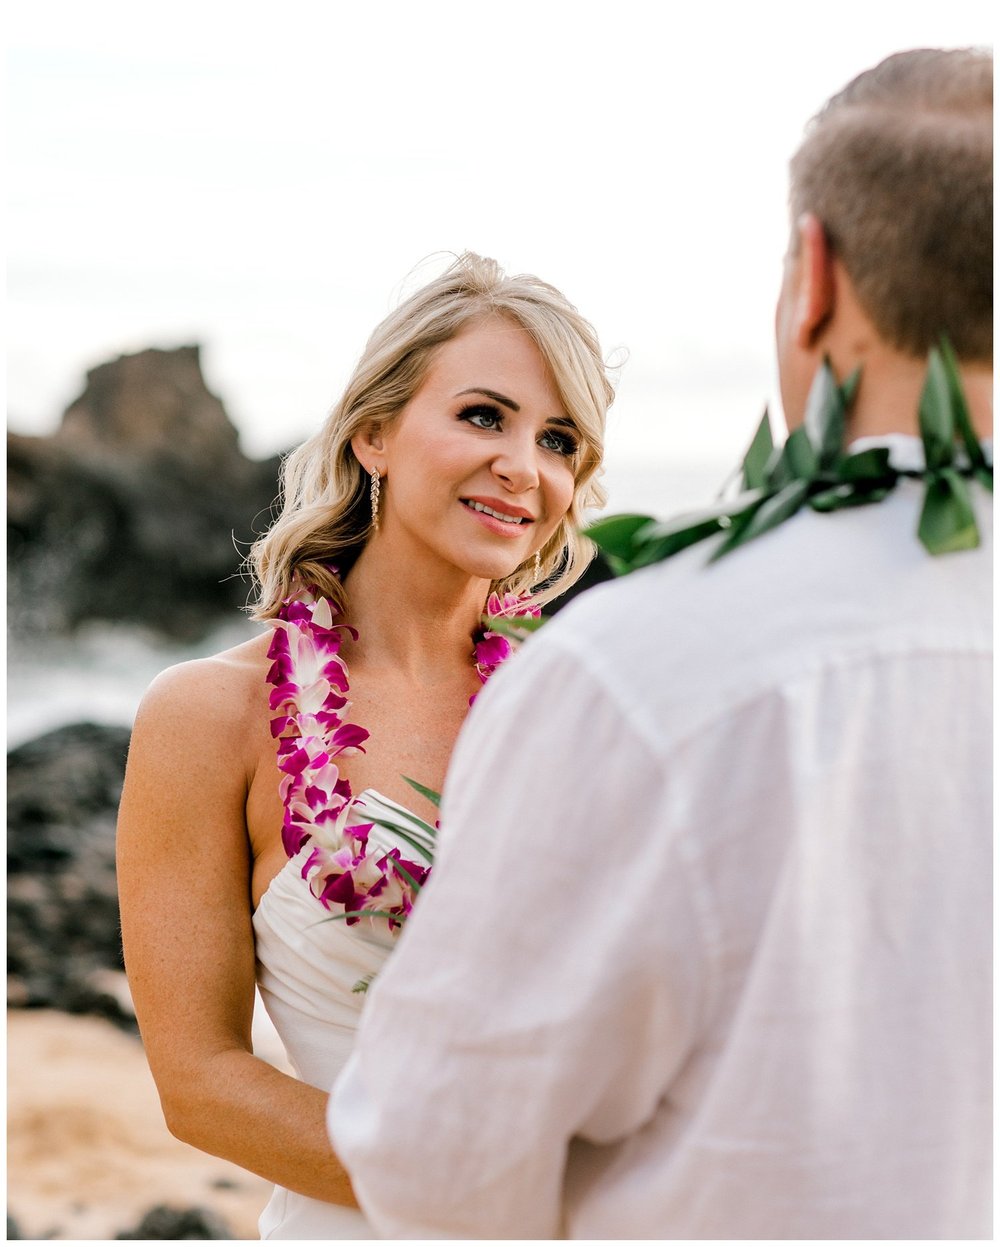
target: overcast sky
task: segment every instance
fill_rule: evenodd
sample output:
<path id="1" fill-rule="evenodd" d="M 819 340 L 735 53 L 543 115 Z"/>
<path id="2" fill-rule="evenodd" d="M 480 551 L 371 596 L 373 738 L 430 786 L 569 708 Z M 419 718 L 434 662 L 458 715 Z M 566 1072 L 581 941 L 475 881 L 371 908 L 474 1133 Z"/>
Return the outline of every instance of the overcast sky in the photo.
<path id="1" fill-rule="evenodd" d="M 668 4 L 665 0 L 507 0 L 503 3 L 287 0 L 282 4 L 172 1 L 19 4 L 8 19 L 8 389 L 11 427 L 47 433 L 96 363 L 146 346 L 201 342 L 208 384 L 223 398 L 252 456 L 286 448 L 315 428 L 337 396 L 372 327 L 421 276 L 415 265 L 438 252 L 473 249 L 559 285 L 596 325 L 608 356 L 627 354 L 608 431 L 612 504 L 631 505 L 626 482 L 670 471 L 716 472 L 738 455 L 775 387 L 771 349 L 772 313 L 785 237 L 785 165 L 809 116 L 855 73 L 903 47 L 993 45 L 994 6 L 982 0 L 927 3 Z"/>

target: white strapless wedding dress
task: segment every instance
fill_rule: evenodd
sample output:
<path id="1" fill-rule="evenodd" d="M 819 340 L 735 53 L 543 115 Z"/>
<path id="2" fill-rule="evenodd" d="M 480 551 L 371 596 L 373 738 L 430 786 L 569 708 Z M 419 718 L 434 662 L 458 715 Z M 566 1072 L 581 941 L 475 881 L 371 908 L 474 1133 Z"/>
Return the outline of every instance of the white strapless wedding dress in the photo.
<path id="1" fill-rule="evenodd" d="M 288 860 L 263 895 L 253 916 L 259 993 L 298 1078 L 328 1093 L 351 1051 L 366 995 L 352 991 L 359 979 L 377 973 L 393 948 L 394 938 L 383 918 L 365 919 L 352 926 L 333 917 L 343 906 L 327 911 L 314 896 L 300 872 L 312 846 L 306 845 L 296 857 Z M 316 1200 L 277 1186 L 259 1221 L 261 1239 L 357 1239 L 377 1237 L 360 1211 Z M 375 815 L 406 825 L 416 818 L 410 811 L 369 789 L 360 795 L 365 805 L 357 817 Z M 369 843 L 386 849 L 399 846 L 412 858 L 412 850 L 394 838 L 391 832 L 375 825 L 369 834 Z"/>

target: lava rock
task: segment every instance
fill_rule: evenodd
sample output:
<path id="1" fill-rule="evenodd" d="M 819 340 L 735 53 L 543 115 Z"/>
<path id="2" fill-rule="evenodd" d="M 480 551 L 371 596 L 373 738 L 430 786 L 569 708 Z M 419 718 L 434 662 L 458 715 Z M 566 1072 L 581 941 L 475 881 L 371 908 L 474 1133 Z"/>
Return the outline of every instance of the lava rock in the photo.
<path id="1" fill-rule="evenodd" d="M 120 1232 L 115 1236 L 117 1240 L 149 1239 L 154 1240 L 232 1239 L 234 1235 L 224 1219 L 211 1210 L 200 1207 L 177 1209 L 164 1205 L 157 1205 L 147 1211 L 134 1229 Z"/>
<path id="2" fill-rule="evenodd" d="M 83 723 L 61 727 L 8 753 L 7 777 L 8 791 L 8 1003 L 13 1006 L 54 1008 L 73 1013 L 97 1013 L 131 1030 L 136 1027 L 124 986 L 115 867 L 115 825 L 130 734 L 129 729 Z"/>
<path id="3" fill-rule="evenodd" d="M 193 640 L 245 604 L 250 584 L 239 571 L 248 546 L 267 525 L 277 492 L 280 455 L 264 461 L 249 460 L 239 449 L 237 433 L 218 398 L 208 391 L 201 371 L 199 347 L 189 346 L 171 350 L 151 349 L 103 364 L 88 373 L 85 392 L 65 411 L 60 429 L 49 438 L 8 434 L 8 534 L 9 618 L 14 631 L 64 633 L 91 619 L 136 621 L 182 640 Z"/>

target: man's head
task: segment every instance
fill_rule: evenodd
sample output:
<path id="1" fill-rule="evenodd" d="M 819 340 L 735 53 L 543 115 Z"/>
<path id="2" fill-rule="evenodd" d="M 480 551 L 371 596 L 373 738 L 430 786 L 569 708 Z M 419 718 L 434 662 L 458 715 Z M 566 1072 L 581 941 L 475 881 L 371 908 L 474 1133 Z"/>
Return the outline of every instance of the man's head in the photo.
<path id="1" fill-rule="evenodd" d="M 863 365 L 871 348 L 922 361 L 942 333 L 947 334 L 963 362 L 989 364 L 992 352 L 992 56 L 983 50 L 923 50 L 898 53 L 858 76 L 828 102 L 810 124 L 791 165 L 790 198 L 792 233 L 777 321 L 782 394 L 789 425 L 798 424 L 811 378 L 824 353 L 840 354 L 843 366 Z"/>

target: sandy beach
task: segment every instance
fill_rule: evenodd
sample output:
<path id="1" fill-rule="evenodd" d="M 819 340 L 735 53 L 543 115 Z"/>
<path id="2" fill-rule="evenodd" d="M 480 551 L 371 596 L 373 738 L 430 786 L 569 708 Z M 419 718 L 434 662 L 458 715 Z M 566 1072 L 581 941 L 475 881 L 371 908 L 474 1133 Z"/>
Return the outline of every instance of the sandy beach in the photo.
<path id="1" fill-rule="evenodd" d="M 257 1239 L 256 1220 L 270 1193 L 269 1183 L 225 1161 L 208 1156 L 171 1137 L 162 1120 L 158 1098 L 140 1042 L 99 1018 L 70 1016 L 59 1012 L 8 1010 L 8 1213 L 16 1219 L 22 1238 L 113 1239 L 121 1231 L 134 1229 L 146 1211 L 156 1204 L 210 1209 L 225 1220 L 236 1239 Z M 280 1050 L 266 1029 L 254 1047 L 277 1065 L 283 1061 Z"/>

